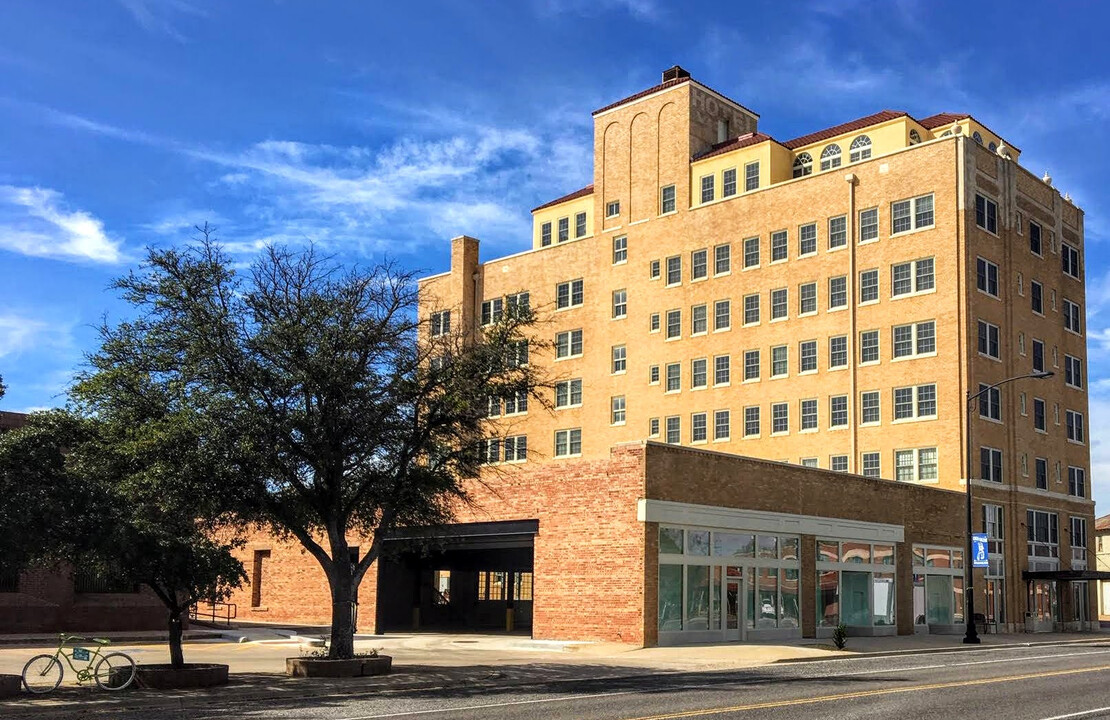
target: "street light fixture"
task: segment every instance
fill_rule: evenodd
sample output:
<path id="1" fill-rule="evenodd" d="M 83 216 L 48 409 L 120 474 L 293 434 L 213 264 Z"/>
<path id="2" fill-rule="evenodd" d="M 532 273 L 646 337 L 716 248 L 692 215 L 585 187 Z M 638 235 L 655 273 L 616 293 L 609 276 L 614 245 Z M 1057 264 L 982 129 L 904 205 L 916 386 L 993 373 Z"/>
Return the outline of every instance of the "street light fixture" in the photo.
<path id="1" fill-rule="evenodd" d="M 1036 371 L 1036 372 L 1008 378 L 983 388 L 972 396 L 970 388 L 967 392 L 967 425 L 966 442 L 967 464 L 966 493 L 966 530 L 967 540 L 964 560 L 966 633 L 962 641 L 967 644 L 980 644 L 974 617 L 974 596 L 972 584 L 973 573 L 972 560 L 973 555 L 972 540 L 973 529 L 972 514 L 972 477 L 974 470 L 972 434 L 972 406 L 983 394 L 1004 384 L 1023 379 L 1047 379 L 1054 375 L 1054 371 Z"/>

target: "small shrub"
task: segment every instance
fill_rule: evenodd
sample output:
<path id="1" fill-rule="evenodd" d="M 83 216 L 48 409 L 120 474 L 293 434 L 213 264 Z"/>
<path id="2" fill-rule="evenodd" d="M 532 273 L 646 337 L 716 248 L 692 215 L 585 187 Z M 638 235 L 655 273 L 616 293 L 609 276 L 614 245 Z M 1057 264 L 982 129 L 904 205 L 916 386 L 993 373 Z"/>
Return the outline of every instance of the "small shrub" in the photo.
<path id="1" fill-rule="evenodd" d="M 832 638 L 835 645 L 838 650 L 843 650 L 846 646 L 847 639 L 846 626 L 844 623 L 839 623 L 835 629 Z"/>

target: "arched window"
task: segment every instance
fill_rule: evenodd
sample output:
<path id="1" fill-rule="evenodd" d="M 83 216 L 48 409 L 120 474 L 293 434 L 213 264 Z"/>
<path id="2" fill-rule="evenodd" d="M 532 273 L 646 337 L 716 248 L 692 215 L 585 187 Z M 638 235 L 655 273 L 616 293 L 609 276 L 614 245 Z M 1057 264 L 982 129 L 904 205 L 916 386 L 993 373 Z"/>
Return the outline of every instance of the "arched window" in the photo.
<path id="1" fill-rule="evenodd" d="M 871 158 L 871 142 L 868 136 L 862 135 L 852 141 L 850 148 L 850 162 L 854 163 Z"/>
<path id="2" fill-rule="evenodd" d="M 922 141 L 920 134 L 918 133 L 916 129 L 910 129 L 909 134 L 909 141 L 910 145 L 920 144 Z"/>
<path id="3" fill-rule="evenodd" d="M 989 143 L 988 148 L 991 152 L 996 152 L 997 150 L 997 146 L 993 141 Z"/>
<path id="4" fill-rule="evenodd" d="M 809 153 L 803 152 L 796 157 L 793 163 L 793 172 L 792 177 L 795 178 L 806 176 L 812 174 L 813 170 L 813 161 L 812 157 Z"/>
<path id="5" fill-rule="evenodd" d="M 947 137 L 952 135 L 952 131 L 950 130 L 945 130 L 941 135 L 941 137 Z"/>
<path id="6" fill-rule="evenodd" d="M 842 161 L 841 155 L 842 153 L 841 148 L 835 144 L 830 144 L 822 151 L 821 158 L 821 170 L 826 171 L 840 166 Z"/>
<path id="7" fill-rule="evenodd" d="M 979 145 L 983 145 L 983 139 L 981 134 L 977 131 L 975 131 L 972 136 L 974 141 Z"/>

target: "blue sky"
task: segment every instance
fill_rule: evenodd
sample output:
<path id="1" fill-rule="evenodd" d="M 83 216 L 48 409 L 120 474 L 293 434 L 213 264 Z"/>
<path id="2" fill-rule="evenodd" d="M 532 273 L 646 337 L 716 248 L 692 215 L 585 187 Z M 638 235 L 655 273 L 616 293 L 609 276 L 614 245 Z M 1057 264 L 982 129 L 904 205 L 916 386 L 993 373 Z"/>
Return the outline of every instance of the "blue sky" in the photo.
<path id="1" fill-rule="evenodd" d="M 447 269 L 449 236 L 465 233 L 482 238 L 485 258 L 527 248 L 531 207 L 591 181 L 592 110 L 655 83 L 661 70 L 674 64 L 761 114 L 760 130 L 784 139 L 890 107 L 921 117 L 940 111 L 969 111 L 1022 150 L 1022 164 L 1039 174 L 1045 171 L 1085 209 L 1094 480 L 1096 497 L 1109 497 L 1110 456 L 1098 429 L 1110 418 L 1110 249 L 1110 215 L 1101 188 L 1110 156 L 1110 64 L 1103 36 L 1110 10 L 1101 4 L 863 2 L 847 0 L 807 3 L 674 3 L 663 0 L 518 0 L 502 3 L 287 2 L 172 0 L 45 0 L 0 3 L 0 368 L 10 390 L 0 409 L 25 410 L 62 404 L 67 378 L 96 341 L 94 325 L 125 311 L 107 285 L 150 247 L 187 241 L 196 223 L 211 222 L 232 251 L 247 256 L 265 242 L 316 243 L 347 259 L 376 259 L 387 253 L 407 266 L 433 272 Z"/>

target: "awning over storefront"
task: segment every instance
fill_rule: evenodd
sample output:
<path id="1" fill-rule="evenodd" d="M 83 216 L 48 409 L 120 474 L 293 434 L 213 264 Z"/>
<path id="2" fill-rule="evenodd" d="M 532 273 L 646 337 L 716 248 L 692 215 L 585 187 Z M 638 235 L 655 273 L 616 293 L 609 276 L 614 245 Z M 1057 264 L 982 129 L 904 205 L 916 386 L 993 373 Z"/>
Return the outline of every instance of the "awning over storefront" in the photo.
<path id="1" fill-rule="evenodd" d="M 1105 580 L 1110 581 L 1110 572 L 1105 571 L 1087 570 L 1056 570 L 1052 571 L 1022 571 L 1022 579 L 1026 581 L 1039 580 L 1076 581 L 1095 580 Z"/>

